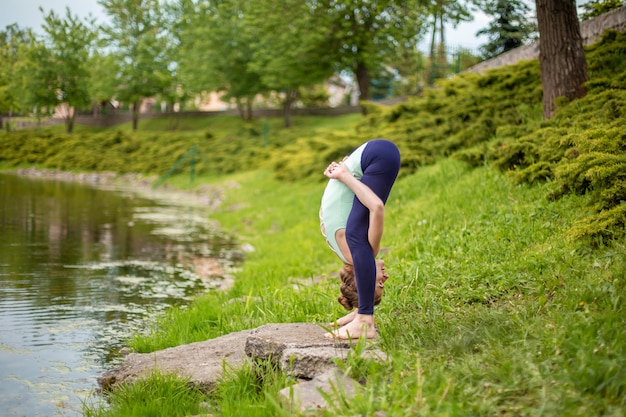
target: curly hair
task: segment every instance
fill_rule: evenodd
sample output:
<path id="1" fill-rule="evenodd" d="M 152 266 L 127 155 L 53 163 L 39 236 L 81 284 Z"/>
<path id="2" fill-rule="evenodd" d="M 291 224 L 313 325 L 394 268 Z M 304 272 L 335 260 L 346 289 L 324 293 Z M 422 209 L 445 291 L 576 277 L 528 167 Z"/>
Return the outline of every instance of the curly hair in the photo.
<path id="1" fill-rule="evenodd" d="M 358 289 L 357 291 L 355 276 L 353 268 L 344 267 L 339 271 L 339 275 L 341 282 L 340 287 L 340 291 L 342 295 L 338 297 L 338 302 L 348 311 L 358 307 Z M 383 291 L 376 291 L 375 294 L 374 304 L 378 305 L 381 300 Z"/>

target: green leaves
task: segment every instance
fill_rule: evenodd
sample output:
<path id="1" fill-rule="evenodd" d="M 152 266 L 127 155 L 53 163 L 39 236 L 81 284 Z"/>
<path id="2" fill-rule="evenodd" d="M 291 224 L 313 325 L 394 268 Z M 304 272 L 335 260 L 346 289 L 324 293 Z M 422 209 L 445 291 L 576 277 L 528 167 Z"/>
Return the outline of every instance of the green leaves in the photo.
<path id="1" fill-rule="evenodd" d="M 20 28 L 15 24 L 6 27 L 4 31 L 0 32 L 0 114 L 5 113 L 11 113 L 19 109 L 20 91 L 19 91 L 21 75 L 19 71 L 20 65 L 20 51 L 24 49 L 32 37 L 31 32 Z"/>
<path id="2" fill-rule="evenodd" d="M 19 65 L 28 71 L 21 71 L 21 77 L 20 94 L 23 107 L 47 107 L 49 111 L 61 104 L 65 104 L 69 108 L 64 114 L 67 131 L 71 132 L 73 128 L 74 110 L 82 108 L 90 104 L 91 98 L 89 92 L 89 59 L 93 51 L 96 34 L 93 28 L 93 21 L 81 21 L 77 16 L 73 16 L 68 7 L 64 19 L 52 11 L 44 15 L 45 22 L 43 28 L 45 35 L 41 40 L 33 40 L 27 45 L 23 46 Z"/>
<path id="3" fill-rule="evenodd" d="M 519 0 L 512 1 L 496 0 L 485 1 L 484 8 L 485 13 L 493 18 L 488 27 L 479 31 L 476 35 L 488 35 L 489 39 L 488 43 L 480 47 L 486 59 L 492 58 L 505 52 L 524 45 L 525 41 L 529 39 L 531 34 L 537 31 L 536 24 L 532 23 L 528 17 L 531 8 L 523 1 Z"/>
<path id="4" fill-rule="evenodd" d="M 113 54 L 116 58 L 119 66 L 119 73 L 112 75 L 117 78 L 116 99 L 133 105 L 134 123 L 134 130 L 137 126 L 139 106 L 143 98 L 157 96 L 173 86 L 171 67 L 172 62 L 171 51 L 168 47 L 168 37 L 167 28 L 160 4 L 157 0 L 101 0 L 100 4 L 104 7 L 112 23 L 104 29 L 109 43 L 115 49 Z"/>

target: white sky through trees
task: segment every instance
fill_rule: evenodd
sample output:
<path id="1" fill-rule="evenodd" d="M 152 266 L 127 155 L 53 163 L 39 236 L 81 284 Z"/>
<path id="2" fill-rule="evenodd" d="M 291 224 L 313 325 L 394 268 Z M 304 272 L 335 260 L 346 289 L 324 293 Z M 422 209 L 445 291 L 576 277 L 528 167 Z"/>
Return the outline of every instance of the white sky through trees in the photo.
<path id="1" fill-rule="evenodd" d="M 90 13 L 97 23 L 106 23 L 107 17 L 103 7 L 98 4 L 97 0 L 18 0 L 10 1 L 6 0 L 6 5 L 2 6 L 3 11 L 0 15 L 0 30 L 4 30 L 5 26 L 16 23 L 22 28 L 31 28 L 37 33 L 42 33 L 41 27 L 44 22 L 43 14 L 38 8 L 43 6 L 45 13 L 52 9 L 61 17 L 65 17 L 65 10 L 68 6 L 72 14 L 78 16 L 82 19 L 88 17 Z M 446 32 L 446 43 L 450 46 L 458 46 L 471 49 L 476 49 L 487 41 L 485 37 L 477 38 L 476 32 L 488 26 L 488 18 L 481 14 L 476 14 L 473 22 L 462 23 L 455 29 L 449 27 Z M 420 44 L 420 50 L 428 50 L 430 37 L 427 33 L 423 42 L 424 45 Z"/>
<path id="2" fill-rule="evenodd" d="M 3 0 L 2 13 L 0 13 L 0 30 L 11 24 L 16 23 L 22 28 L 31 28 L 37 33 L 42 33 L 41 27 L 44 21 L 43 14 L 39 9 L 41 5 L 46 12 L 53 9 L 60 17 L 65 17 L 65 8 L 69 7 L 73 15 L 78 15 L 81 19 L 91 15 L 99 23 L 105 23 L 107 18 L 103 7 L 99 5 L 97 0 Z M 476 50 L 487 41 L 485 36 L 477 37 L 476 32 L 487 27 L 490 18 L 481 13 L 474 13 L 474 21 L 460 23 L 457 28 L 448 27 L 445 34 L 446 38 L 446 44 L 451 47 L 461 47 Z M 419 46 L 420 51 L 428 52 L 430 44 L 430 33 L 427 33 Z M 527 0 L 528 3 L 534 11 L 534 0 Z M 576 4 L 581 5 L 589 0 L 577 0 Z"/>

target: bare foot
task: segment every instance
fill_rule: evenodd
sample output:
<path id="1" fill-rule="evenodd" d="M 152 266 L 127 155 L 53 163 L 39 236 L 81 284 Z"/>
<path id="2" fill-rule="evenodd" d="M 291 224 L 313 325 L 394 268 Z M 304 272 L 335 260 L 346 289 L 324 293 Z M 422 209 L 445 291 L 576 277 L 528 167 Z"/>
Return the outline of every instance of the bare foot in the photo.
<path id="1" fill-rule="evenodd" d="M 355 310 L 351 312 L 333 322 L 332 321 L 329 325 L 333 327 L 338 326 L 343 326 L 349 323 L 354 320 L 355 316 L 357 315 L 357 311 Z"/>
<path id="2" fill-rule="evenodd" d="M 373 315 L 368 315 L 356 314 L 352 321 L 340 328 L 335 330 L 330 333 L 325 334 L 325 338 L 331 339 L 335 338 L 345 340 L 356 340 L 363 336 L 364 336 L 368 339 L 373 339 L 376 335 L 375 323 Z"/>

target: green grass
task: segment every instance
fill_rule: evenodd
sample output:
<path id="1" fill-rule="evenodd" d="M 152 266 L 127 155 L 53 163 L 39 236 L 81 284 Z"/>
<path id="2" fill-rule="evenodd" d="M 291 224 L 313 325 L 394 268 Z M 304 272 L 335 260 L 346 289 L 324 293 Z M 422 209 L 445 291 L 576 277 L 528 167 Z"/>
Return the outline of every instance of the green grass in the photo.
<path id="1" fill-rule="evenodd" d="M 376 316 L 381 336 L 377 343 L 392 358 L 388 363 L 372 364 L 349 358 L 344 366 L 365 382 L 355 399 L 334 400 L 332 408 L 317 414 L 335 416 L 373 415 L 378 410 L 389 416 L 437 415 L 472 416 L 516 415 L 525 416 L 599 415 L 622 416 L 626 408 L 625 249 L 623 239 L 595 247 L 567 238 L 567 231 L 576 220 L 587 214 L 594 195 L 568 194 L 553 202 L 545 198 L 553 188 L 553 183 L 518 184 L 512 176 L 486 166 L 473 168 L 458 160 L 446 158 L 400 177 L 387 205 L 383 255 L 391 278 Z M 329 251 L 320 234 L 317 213 L 324 184 L 320 173 L 295 182 L 279 181 L 271 165 L 258 168 L 219 176 L 205 171 L 196 178 L 196 186 L 212 184 L 225 190 L 225 201 L 212 217 L 242 242 L 254 248 L 235 275 L 235 286 L 228 291 L 205 294 L 186 309 L 173 309 L 159 319 L 149 334 L 135 335 L 130 345 L 140 353 L 211 338 L 273 322 L 326 322 L 345 313 L 338 303 L 337 258 Z M 266 364 L 230 370 L 212 393 L 190 391 L 185 382 L 169 376 L 154 375 L 146 381 L 121 388 L 102 401 L 84 406 L 87 417 L 171 415 L 260 416 L 286 415 L 278 403 L 278 390 L 294 382 Z M 302 121 L 298 135 L 324 135 L 324 121 Z M 177 188 L 188 188 L 190 178 L 182 172 L 168 181 Z M 347 132 L 354 120 L 347 119 L 344 127 Z M 341 130 L 340 119 L 334 129 Z"/>
<path id="2" fill-rule="evenodd" d="M 366 416 L 382 410 L 389 416 L 430 415 L 528 415 L 622 415 L 626 409 L 626 316 L 623 296 L 626 283 L 623 241 L 594 249 L 564 238 L 567 227 L 585 211 L 585 197 L 570 196 L 551 203 L 544 198 L 549 185 L 515 185 L 507 176 L 488 168 L 469 169 L 463 162 L 446 159 L 399 180 L 387 204 L 384 256 L 390 276 L 383 301 L 377 310 L 380 348 L 390 354 L 390 362 L 359 369 L 366 381 L 356 398 L 337 401 L 334 407 L 318 415 Z M 338 282 L 333 273 L 341 266 L 319 235 L 317 213 L 323 182 L 289 184 L 276 181 L 268 171 L 253 171 L 219 179 L 219 184 L 232 184 L 223 206 L 213 217 L 243 242 L 253 245 L 231 291 L 204 295 L 185 310 L 172 310 L 160 320 L 152 334 L 135 337 L 131 346 L 142 352 L 197 341 L 272 322 L 325 322 L 345 312 L 336 301 Z M 251 415 L 278 416 L 277 391 L 291 382 L 272 371 L 267 379 L 258 379 L 259 371 L 246 368 L 227 375 L 220 390 L 204 398 L 215 416 Z M 136 406 L 139 398 L 127 401 L 129 409 Z M 118 416 L 130 415 L 121 407 Z M 112 402 L 121 401 L 114 392 Z M 323 278 L 316 285 L 313 277 Z"/>
<path id="3" fill-rule="evenodd" d="M 198 389 L 190 388 L 186 380 L 172 375 L 166 375 L 155 372 L 147 378 L 136 383 L 121 385 L 115 394 L 115 400 L 108 404 L 100 400 L 93 403 L 85 403 L 85 417 L 105 416 L 110 417 L 123 415 L 130 417 L 154 417 L 161 416 L 182 417 L 197 414 L 204 410 L 203 405 L 204 396 Z"/>
<path id="4" fill-rule="evenodd" d="M 293 118 L 294 128 L 284 130 L 281 119 L 269 119 L 269 142 L 264 146 L 264 119 L 245 123 L 233 117 L 182 120 L 174 132 L 168 118 L 140 121 L 140 132 L 130 133 L 129 124 L 104 132 L 70 135 L 24 132 L 0 135 L 0 167 L 31 165 L 70 170 L 125 170 L 162 175 L 194 143 L 206 157 L 198 166 L 197 185 L 213 184 L 226 190 L 224 203 L 212 216 L 228 232 L 253 249 L 235 274 L 235 284 L 231 290 L 206 294 L 184 309 L 173 309 L 159 319 L 150 334 L 136 335 L 130 343 L 136 351 L 145 352 L 210 338 L 272 322 L 325 322 L 345 313 L 337 302 L 339 261 L 326 246 L 319 232 L 318 209 L 323 187 L 322 168 L 366 140 L 381 136 L 396 141 L 403 155 L 401 174 L 388 202 L 382 254 L 391 277 L 376 315 L 380 333 L 377 344 L 392 358 L 388 363 L 368 364 L 353 356 L 344 366 L 365 382 L 356 398 L 336 400 L 332 409 L 317 414 L 333 416 L 369 416 L 380 410 L 387 416 L 623 416 L 626 412 L 626 315 L 624 297 L 626 286 L 626 176 L 626 137 L 622 132 L 626 118 L 624 72 L 626 33 L 609 32 L 587 51 L 590 76 L 586 98 L 559 104 L 559 110 L 550 121 L 541 118 L 541 87 L 538 61 L 530 61 L 486 73 L 460 75 L 423 94 L 391 108 L 364 102 L 368 116 Z M 285 415 L 277 404 L 277 390 L 293 382 L 265 364 L 229 371 L 217 391 L 201 396 L 212 416 Z M 112 393 L 109 407 L 89 407 L 89 416 L 151 414 L 155 402 L 144 396 L 141 388 Z M 189 176 L 180 170 L 169 182 L 180 189 L 189 187 Z M 165 402 L 177 403 L 177 396 L 164 394 Z"/>

